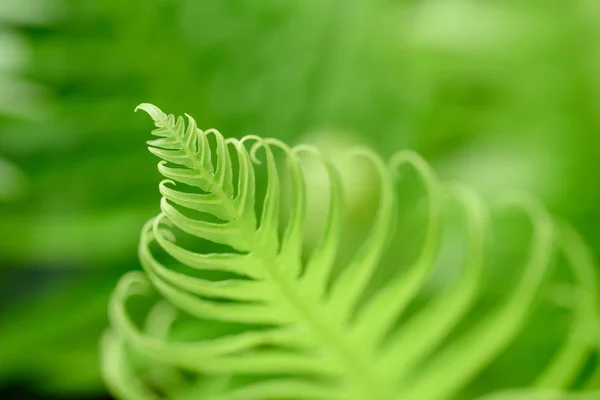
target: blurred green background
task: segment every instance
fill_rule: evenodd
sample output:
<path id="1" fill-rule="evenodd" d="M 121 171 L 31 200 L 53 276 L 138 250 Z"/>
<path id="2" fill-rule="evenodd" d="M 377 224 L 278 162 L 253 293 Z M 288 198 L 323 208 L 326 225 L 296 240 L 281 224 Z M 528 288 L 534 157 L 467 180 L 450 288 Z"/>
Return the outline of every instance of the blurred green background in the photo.
<path id="1" fill-rule="evenodd" d="M 141 225 L 158 210 L 156 160 L 145 150 L 150 128 L 147 118 L 132 113 L 139 102 L 153 102 L 168 112 L 192 114 L 203 128 L 215 127 L 227 136 L 254 134 L 281 138 L 289 142 L 318 141 L 335 147 L 337 142 L 369 144 L 386 157 L 404 147 L 417 150 L 434 165 L 442 177 L 468 182 L 489 196 L 510 188 L 524 189 L 541 198 L 551 211 L 573 222 L 597 254 L 600 250 L 600 5 L 596 0 L 240 0 L 0 0 L 0 301 L 0 385 L 14 398 L 104 398 L 99 369 L 97 341 L 106 324 L 105 310 L 108 296 L 121 273 L 138 267 L 136 248 Z"/>

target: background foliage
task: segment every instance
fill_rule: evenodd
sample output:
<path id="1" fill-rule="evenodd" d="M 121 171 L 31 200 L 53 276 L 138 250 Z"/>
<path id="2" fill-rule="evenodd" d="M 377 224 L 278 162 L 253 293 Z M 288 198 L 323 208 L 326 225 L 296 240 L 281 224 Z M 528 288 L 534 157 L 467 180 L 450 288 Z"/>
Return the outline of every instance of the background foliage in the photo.
<path id="1" fill-rule="evenodd" d="M 3 0 L 0 5 L 0 273 L 3 306 L 0 316 L 0 378 L 6 385 L 25 384 L 38 392 L 77 396 L 102 394 L 96 345 L 105 322 L 106 302 L 119 274 L 138 265 L 135 251 L 142 223 L 156 212 L 158 172 L 143 143 L 148 138 L 146 119 L 131 113 L 140 101 L 155 102 L 168 111 L 185 111 L 195 116 L 203 128 L 216 127 L 227 136 L 254 134 L 282 138 L 291 143 L 315 141 L 331 148 L 354 142 L 369 144 L 386 157 L 397 149 L 412 148 L 423 154 L 444 178 L 468 181 L 490 196 L 509 188 L 522 188 L 540 197 L 551 210 L 573 222 L 597 253 L 600 248 L 600 187 L 597 160 L 600 155 L 600 6 L 596 0 L 518 0 L 480 2 L 473 0 L 232 1 L 158 0 Z"/>

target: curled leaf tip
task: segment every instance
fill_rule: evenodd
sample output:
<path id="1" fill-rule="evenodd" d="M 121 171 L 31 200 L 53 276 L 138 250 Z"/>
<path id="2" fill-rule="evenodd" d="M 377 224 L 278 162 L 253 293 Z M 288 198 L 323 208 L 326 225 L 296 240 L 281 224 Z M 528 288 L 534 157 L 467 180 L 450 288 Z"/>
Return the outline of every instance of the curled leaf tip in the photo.
<path id="1" fill-rule="evenodd" d="M 146 112 L 154 121 L 158 121 L 162 120 L 166 118 L 166 114 L 159 108 L 152 104 L 148 103 L 141 103 L 135 108 L 134 112 L 137 112 L 138 110 L 142 110 Z"/>

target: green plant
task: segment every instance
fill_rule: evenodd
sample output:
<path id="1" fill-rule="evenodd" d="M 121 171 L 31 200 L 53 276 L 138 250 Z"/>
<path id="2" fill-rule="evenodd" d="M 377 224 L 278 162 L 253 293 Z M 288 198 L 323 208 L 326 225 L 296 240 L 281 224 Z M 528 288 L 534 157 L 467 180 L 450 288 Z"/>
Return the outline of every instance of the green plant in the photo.
<path id="1" fill-rule="evenodd" d="M 139 144 L 142 123 L 129 115 L 139 98 L 158 99 L 171 110 L 185 108 L 206 126 L 216 126 L 233 136 L 256 132 L 275 136 L 290 143 L 310 141 L 299 136 L 307 132 L 342 131 L 386 157 L 388 150 L 411 147 L 428 159 L 442 176 L 469 182 L 481 192 L 488 188 L 519 187 L 537 194 L 552 210 L 572 220 L 594 248 L 599 249 L 600 185 L 593 185 L 600 146 L 596 108 L 598 71 L 589 64 L 598 57 L 598 2 L 587 0 L 567 2 L 479 2 L 467 0 L 374 2 L 367 0 L 336 2 L 149 0 L 83 2 L 79 0 L 2 0 L 0 6 L 0 64 L 19 66 L 0 79 L 0 107 L 11 116 L 0 116 L 0 157 L 24 170 L 26 183 L 9 166 L 8 184 L 0 188 L 9 203 L 0 203 L 0 271 L 3 287 L 20 295 L 9 299 L 0 319 L 0 379 L 6 382 L 23 381 L 39 390 L 51 390 L 59 397 L 99 393 L 102 387 L 98 377 L 96 339 L 105 324 L 103 306 L 117 277 L 133 265 L 139 228 L 156 206 L 155 174 L 147 172 L 152 159 Z M 25 44 L 26 53 L 13 53 L 1 43 Z M 11 54 L 25 54 L 25 63 L 11 63 Z M 148 54 L 170 55 L 149 62 Z M 45 276 L 43 288 L 32 274 Z M 199 21 L 211 21 L 201 29 Z"/>
<path id="2" fill-rule="evenodd" d="M 228 399 L 433 399 L 463 398 L 483 370 L 501 355 L 520 335 L 534 311 L 552 270 L 555 243 L 563 251 L 573 283 L 567 290 L 572 295 L 570 328 L 562 343 L 528 385 L 530 392 L 495 395 L 491 398 L 513 399 L 534 394 L 545 399 L 564 398 L 585 370 L 585 361 L 597 346 L 599 316 L 595 269 L 583 242 L 566 225 L 557 223 L 534 201 L 512 196 L 502 203 L 522 211 L 530 219 L 532 243 L 518 281 L 500 302 L 477 317 L 470 314 L 482 297 L 491 216 L 484 202 L 468 188 L 440 183 L 430 166 L 413 152 L 399 152 L 387 164 L 366 148 L 355 149 L 350 156 L 374 169 L 380 182 L 371 227 L 356 252 L 345 247 L 347 195 L 338 169 L 315 148 L 304 145 L 291 148 L 280 141 L 250 135 L 240 140 L 224 138 L 217 130 L 199 131 L 194 120 L 166 114 L 151 104 L 140 105 L 155 121 L 157 139 L 149 141 L 149 150 L 160 158 L 159 170 L 166 179 L 160 185 L 161 213 L 143 228 L 139 251 L 144 272 L 130 272 L 118 284 L 110 305 L 111 330 L 104 338 L 104 373 L 112 393 L 123 399 L 177 398 Z M 394 181 L 410 165 L 423 183 L 428 198 L 421 249 L 407 270 L 398 271 L 393 247 L 399 204 Z M 458 204 L 466 222 L 468 240 L 464 267 L 456 281 L 445 290 L 430 290 L 432 297 L 418 308 L 411 308 L 427 290 L 426 284 L 440 256 L 444 217 L 450 201 Z M 329 180 L 327 215 L 320 241 L 310 250 L 305 245 L 307 187 L 303 167 L 307 157 L 323 165 Z M 139 295 L 151 295 L 153 286 L 162 297 L 150 310 L 143 328 L 127 307 Z M 265 172 L 267 184 L 263 195 L 255 175 Z M 478 396 L 490 390 L 477 388 Z M 586 385 L 593 390 L 593 378 Z"/>

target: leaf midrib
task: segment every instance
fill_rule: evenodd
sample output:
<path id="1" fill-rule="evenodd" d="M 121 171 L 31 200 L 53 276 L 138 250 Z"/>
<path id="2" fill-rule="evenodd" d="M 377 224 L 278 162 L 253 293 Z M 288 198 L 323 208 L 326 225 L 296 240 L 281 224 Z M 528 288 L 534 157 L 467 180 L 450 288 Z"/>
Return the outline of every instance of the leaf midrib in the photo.
<path id="1" fill-rule="evenodd" d="M 381 384 L 367 367 L 367 363 L 357 354 L 349 349 L 342 336 L 335 331 L 338 331 L 324 320 L 317 309 L 309 305 L 298 296 L 292 282 L 278 270 L 276 260 L 264 249 L 256 244 L 254 230 L 248 225 L 244 219 L 240 219 L 234 203 L 216 182 L 211 174 L 204 168 L 184 141 L 171 125 L 167 123 L 168 128 L 192 163 L 193 169 L 199 173 L 211 186 L 212 190 L 222 203 L 226 212 L 239 226 L 243 239 L 248 245 L 252 253 L 257 255 L 261 259 L 270 278 L 277 286 L 282 295 L 304 320 L 311 329 L 339 360 L 339 364 L 355 378 L 353 382 L 360 387 L 360 392 L 370 398 L 385 399 L 384 391 Z"/>

